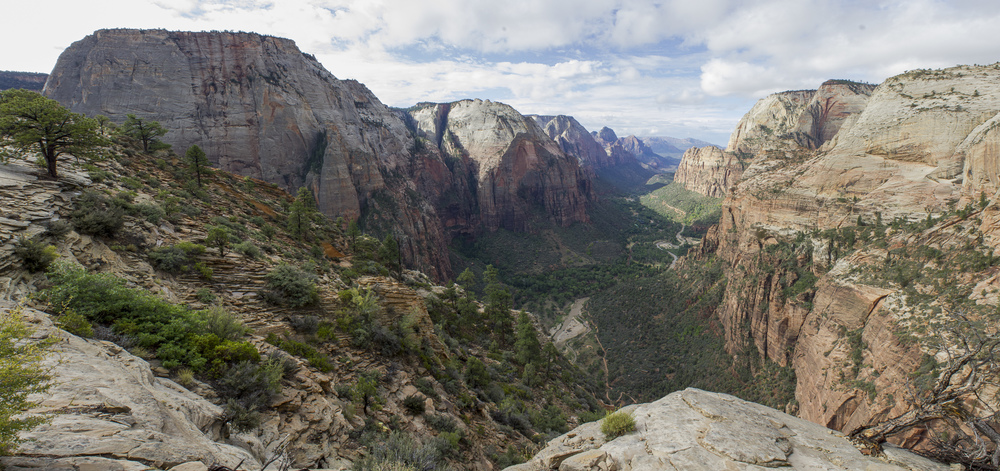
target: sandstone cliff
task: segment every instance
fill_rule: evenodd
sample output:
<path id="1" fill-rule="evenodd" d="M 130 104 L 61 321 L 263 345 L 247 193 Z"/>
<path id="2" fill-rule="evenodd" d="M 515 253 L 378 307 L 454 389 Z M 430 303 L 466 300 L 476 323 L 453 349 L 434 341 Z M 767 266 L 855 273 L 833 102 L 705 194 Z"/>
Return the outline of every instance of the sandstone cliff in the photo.
<path id="1" fill-rule="evenodd" d="M 863 110 L 874 88 L 873 85 L 841 80 L 829 80 L 816 90 L 791 91 L 774 94 L 760 100 L 740 121 L 730 138 L 727 151 L 757 153 L 775 138 L 792 140 L 805 148 L 816 149 L 832 139 L 844 127 L 849 128 L 857 114 Z"/>
<path id="2" fill-rule="evenodd" d="M 534 120 L 525 117 L 508 105 L 480 100 L 465 100 L 454 103 L 422 105 L 411 111 L 418 137 L 428 140 L 453 160 L 452 168 L 469 173 L 476 183 L 471 190 L 478 203 L 478 218 L 489 231 L 503 228 L 515 231 L 527 231 L 533 210 L 542 210 L 560 225 L 587 221 L 587 203 L 592 197 L 589 178 L 581 168 L 577 158 L 567 156 Z"/>
<path id="3" fill-rule="evenodd" d="M 604 147 L 606 152 L 612 161 L 620 164 L 634 160 L 651 169 L 658 171 L 669 171 L 674 170 L 678 162 L 677 158 L 658 154 L 651 149 L 642 139 L 632 135 L 622 138 L 618 137 L 612 129 L 605 127 L 600 130 L 591 133 L 595 140 Z"/>
<path id="4" fill-rule="evenodd" d="M 990 293 L 996 282 L 989 267 L 962 262 L 970 253 L 995 252 L 998 212 L 992 204 L 979 211 L 996 193 L 996 117 L 1000 107 L 1000 71 L 996 66 L 976 67 L 963 66 L 937 71 L 913 71 L 887 80 L 867 96 L 863 87 L 852 96 L 841 90 L 841 102 L 851 97 L 853 105 L 827 107 L 827 124 L 816 128 L 817 113 L 807 111 L 823 93 L 789 92 L 762 99 L 744 118 L 730 140 L 730 151 L 754 153 L 742 178 L 724 202 L 722 220 L 707 236 L 700 251 L 720 255 L 729 267 L 727 293 L 717 311 L 731 349 L 748 342 L 771 359 L 795 367 L 798 381 L 796 396 L 801 417 L 844 431 L 904 411 L 905 385 L 927 351 L 908 335 L 919 337 L 942 311 L 988 309 L 997 301 Z M 922 247 L 944 255 L 930 263 L 912 251 Z M 845 85 L 829 82 L 824 87 L 832 91 Z M 903 263 L 911 275 L 897 276 Z M 971 303 L 954 304 L 971 296 Z"/>
<path id="5" fill-rule="evenodd" d="M 882 459 L 863 455 L 843 436 L 823 427 L 775 410 L 730 396 L 688 388 L 669 395 L 653 403 L 633 405 L 622 408 L 622 412 L 635 414 L 636 431 L 608 441 L 601 432 L 601 422 L 588 423 L 552 440 L 529 463 L 505 468 L 509 471 L 557 470 L 562 471 L 701 470 L 710 471 L 734 469 L 765 469 L 777 467 L 799 470 L 837 470 L 948 471 L 949 467 L 891 446 Z"/>
<path id="6" fill-rule="evenodd" d="M 687 189 L 710 197 L 723 198 L 742 176 L 745 164 L 738 154 L 725 151 L 714 146 L 699 148 L 693 147 L 685 151 L 674 177 L 674 181 L 683 185 Z"/>
<path id="7" fill-rule="evenodd" d="M 555 116 L 549 116 L 529 115 L 547 134 L 551 138 L 557 142 L 562 150 L 567 154 L 575 157 L 579 160 L 580 165 L 594 169 L 599 169 L 615 165 L 614 161 L 610 160 L 604 149 L 584 127 L 572 117 L 563 115 Z"/>
<path id="8" fill-rule="evenodd" d="M 246 33 L 201 33 L 119 29 L 98 31 L 70 46 L 61 56 L 46 85 L 45 93 L 76 112 L 106 115 L 119 122 L 129 113 L 161 122 L 170 132 L 163 138 L 180 154 L 193 143 L 203 147 L 214 167 L 277 184 L 292 193 L 304 186 L 313 189 L 319 209 L 328 216 L 362 220 L 362 227 L 379 234 L 395 231 L 406 259 L 440 279 L 452 275 L 446 247 L 451 234 L 503 227 L 523 231 L 532 217 L 530 205 L 538 205 L 543 215 L 563 224 L 585 220 L 590 181 L 537 126 L 498 104 L 483 106 L 481 102 L 457 103 L 446 134 L 460 138 L 460 149 L 426 145 L 415 135 L 407 114 L 384 106 L 365 86 L 353 80 L 338 80 L 311 56 L 300 51 L 291 40 Z M 469 165 L 448 166 L 447 156 L 468 160 Z"/>
<path id="9" fill-rule="evenodd" d="M 30 90 L 41 91 L 47 78 L 47 74 L 38 73 L 7 71 L 0 71 L 0 90 L 20 88 Z"/>

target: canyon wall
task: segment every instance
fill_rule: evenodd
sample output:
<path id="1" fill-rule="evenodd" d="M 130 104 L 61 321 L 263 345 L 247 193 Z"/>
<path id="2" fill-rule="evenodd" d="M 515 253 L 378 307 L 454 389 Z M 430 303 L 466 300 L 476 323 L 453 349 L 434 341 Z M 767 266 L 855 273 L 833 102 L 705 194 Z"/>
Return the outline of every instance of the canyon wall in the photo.
<path id="1" fill-rule="evenodd" d="M 687 189 L 709 197 L 722 198 L 728 193 L 730 187 L 735 185 L 742 175 L 745 163 L 741 161 L 738 154 L 726 151 L 714 146 L 697 148 L 693 147 L 684 152 L 680 163 L 674 176 L 674 181 L 683 185 Z"/>
<path id="2" fill-rule="evenodd" d="M 291 40 L 248 33 L 214 32 L 200 33 L 118 29 L 99 31 L 73 44 L 61 55 L 43 91 L 75 112 L 108 116 L 120 123 L 127 114 L 158 121 L 170 131 L 162 138 L 180 154 L 195 143 L 205 150 L 214 167 L 275 183 L 292 193 L 304 186 L 313 190 L 319 209 L 328 216 L 362 220 L 362 226 L 378 233 L 396 231 L 407 261 L 439 278 L 451 276 L 446 244 L 453 234 L 499 229 L 525 230 L 533 213 L 527 209 L 534 203 L 542 209 L 541 215 L 563 224 L 585 220 L 590 181 L 536 125 L 511 109 L 493 113 L 502 105 L 492 107 L 458 105 L 456 117 L 468 112 L 470 120 L 452 119 L 447 134 L 461 137 L 460 148 L 443 151 L 437 144 L 428 146 L 416 133 L 412 116 L 386 107 L 360 82 L 337 79 L 311 56 L 300 51 Z M 519 121 L 533 125 L 514 132 L 495 132 Z M 453 156 L 468 160 L 469 165 L 447 165 Z"/>
<path id="3" fill-rule="evenodd" d="M 944 285 L 966 288 L 977 304 L 996 304 L 996 277 L 955 267 L 942 285 L 926 284 L 917 288 L 892 278 L 881 268 L 898 252 L 921 245 L 945 252 L 984 243 L 988 250 L 995 250 L 1000 213 L 991 202 L 998 192 L 998 113 L 1000 106 L 1000 71 L 997 66 L 912 71 L 892 78 L 875 88 L 838 81 L 827 82 L 818 92 L 801 91 L 775 94 L 758 102 L 733 133 L 727 151 L 743 154 L 749 164 L 724 201 L 721 222 L 709 232 L 700 250 L 703 256 L 713 254 L 724 259 L 729 285 L 717 312 L 729 347 L 735 353 L 748 344 L 776 362 L 794 367 L 797 377 L 796 398 L 800 417 L 844 431 L 905 411 L 905 388 L 926 353 L 935 354 L 906 336 L 948 307 L 945 298 L 936 298 Z M 718 160 L 722 152 L 709 148 L 686 154 L 682 168 L 690 168 L 707 153 Z M 974 218 L 963 219 L 955 210 L 980 201 L 988 205 Z M 843 231 L 867 234 L 870 240 L 844 242 Z M 912 435 L 896 438 L 905 442 L 920 439 Z M 709 181 L 716 167 L 711 167 L 702 181 Z"/>

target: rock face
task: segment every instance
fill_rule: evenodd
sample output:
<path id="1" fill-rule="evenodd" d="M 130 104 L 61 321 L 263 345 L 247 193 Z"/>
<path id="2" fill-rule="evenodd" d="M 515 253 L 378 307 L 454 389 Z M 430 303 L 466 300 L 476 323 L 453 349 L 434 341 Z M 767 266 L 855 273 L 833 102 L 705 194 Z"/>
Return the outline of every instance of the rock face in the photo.
<path id="1" fill-rule="evenodd" d="M 631 158 L 650 168 L 665 171 L 673 170 L 678 162 L 676 158 L 664 156 L 656 153 L 639 138 L 632 135 L 620 139 L 612 129 L 605 127 L 599 131 L 591 133 L 597 142 L 604 147 L 607 154 L 613 161 L 620 163 L 626 162 Z"/>
<path id="2" fill-rule="evenodd" d="M 887 447 L 885 459 L 863 456 L 843 435 L 818 425 L 766 407 L 726 395 L 689 388 L 669 395 L 653 403 L 628 406 L 621 410 L 635 415 L 636 431 L 608 441 L 600 431 L 600 421 L 585 424 L 553 440 L 528 463 L 505 468 L 509 471 L 550 470 L 571 471 L 690 470 L 761 469 L 778 467 L 801 470 L 879 470 L 946 471 L 950 468 L 897 448 Z"/>
<path id="3" fill-rule="evenodd" d="M 714 146 L 700 148 L 692 147 L 685 152 L 674 176 L 674 181 L 683 185 L 687 189 L 709 197 L 722 198 L 727 194 L 730 187 L 734 186 L 742 176 L 745 164 L 737 154 L 725 151 Z"/>
<path id="4" fill-rule="evenodd" d="M 383 105 L 365 86 L 353 80 L 339 80 L 289 40 L 248 33 L 206 33 L 103 29 L 71 45 L 61 56 L 46 85 L 45 93 L 76 112 L 105 115 L 119 122 L 129 113 L 161 122 L 170 132 L 162 139 L 180 153 L 195 143 L 205 150 L 212 164 L 228 171 L 274 183 L 293 193 L 303 185 L 313 190 L 319 209 L 330 217 L 360 218 L 363 226 L 381 233 L 397 227 L 405 259 L 441 279 L 451 275 L 446 246 L 450 234 L 502 227 L 523 231 L 535 203 L 548 216 L 562 224 L 585 220 L 590 181 L 536 125 L 502 104 L 456 103 L 456 112 L 441 133 L 460 138 L 460 146 L 443 153 L 440 139 L 430 147 L 414 135 L 413 118 Z M 449 166 L 445 161 L 448 156 L 467 160 L 469 165 Z"/>
<path id="5" fill-rule="evenodd" d="M 451 158 L 452 168 L 471 175 L 476 184 L 469 188 L 479 206 L 476 216 L 488 230 L 505 229 L 523 231 L 527 229 L 532 208 L 542 209 L 557 223 L 563 225 L 587 221 L 587 202 L 593 197 L 589 179 L 575 158 L 569 157 L 533 120 L 522 115 L 508 105 L 483 100 L 464 100 L 455 103 L 421 105 L 410 112 L 418 136 L 432 143 L 444 154 Z"/>
<path id="6" fill-rule="evenodd" d="M 943 248 L 971 242 L 969 238 L 949 229 L 890 240 L 889 246 L 836 258 L 831 240 L 807 235 L 812 251 L 795 253 L 784 259 L 768 258 L 769 249 L 782 241 L 828 229 L 897 220 L 912 221 L 941 216 L 950 207 L 992 198 L 1000 188 L 996 158 L 1000 143 L 996 130 L 1000 108 L 1000 71 L 994 66 L 963 66 L 938 71 L 913 71 L 887 80 L 866 96 L 867 89 L 829 82 L 818 92 L 786 92 L 760 100 L 732 134 L 729 151 L 747 153 L 749 165 L 724 202 L 721 223 L 708 233 L 701 250 L 721 257 L 727 267 L 728 289 L 717 311 L 730 346 L 735 352 L 745 341 L 773 360 L 795 367 L 800 417 L 846 431 L 878 418 L 902 413 L 905 405 L 890 398 L 905 395 L 903 386 L 923 355 L 919 347 L 899 340 L 899 324 L 907 322 L 907 295 L 904 286 L 865 282 L 855 275 L 858 267 L 877 266 L 892 250 L 921 243 Z M 996 248 L 1000 216 L 990 205 L 978 218 L 963 224 L 977 226 L 990 247 Z M 783 264 L 806 268 L 819 278 L 810 290 L 790 299 L 785 294 L 800 275 L 779 267 Z M 862 348 L 852 347 L 844 332 L 853 332 Z M 988 279 L 974 293 L 987 293 Z M 962 283 L 977 284 L 963 275 Z"/>
<path id="7" fill-rule="evenodd" d="M 826 82 L 817 90 L 789 91 L 774 94 L 760 100 L 740 121 L 730 138 L 727 151 L 758 153 L 773 137 L 788 138 L 809 149 L 816 149 L 832 139 L 844 127 L 849 127 L 857 116 L 865 107 L 874 89 L 873 85 L 840 80 L 831 80 Z"/>
<path id="8" fill-rule="evenodd" d="M 260 463 L 245 450 L 221 442 L 221 408 L 167 379 L 154 376 L 147 362 L 108 342 L 85 340 L 55 328 L 44 313 L 26 310 L 39 338 L 51 337 L 58 339 L 47 360 L 56 382 L 32 413 L 53 413 L 52 421 L 27 432 L 18 457 L 3 458 L 0 462 L 9 470 L 95 469 L 120 470 L 144 470 L 153 467 L 164 469 L 190 462 L 234 467 L 243 462 L 241 469 L 260 469 Z"/>
<path id="9" fill-rule="evenodd" d="M 529 115 L 546 133 L 549 137 L 556 141 L 565 154 L 577 157 L 581 166 L 588 167 L 596 170 L 615 165 L 604 149 L 584 127 L 572 117 L 563 115 L 555 116 L 549 116 Z"/>

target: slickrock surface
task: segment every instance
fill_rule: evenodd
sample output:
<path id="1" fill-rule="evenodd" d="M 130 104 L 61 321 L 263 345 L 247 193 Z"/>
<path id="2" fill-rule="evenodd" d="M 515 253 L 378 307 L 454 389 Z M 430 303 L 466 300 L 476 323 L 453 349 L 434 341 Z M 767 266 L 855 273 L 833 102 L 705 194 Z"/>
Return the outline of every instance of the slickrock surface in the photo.
<path id="1" fill-rule="evenodd" d="M 637 430 L 607 442 L 600 430 L 600 421 L 585 424 L 553 440 L 529 462 L 506 468 L 507 471 L 532 471 L 547 470 L 574 471 L 705 470 L 762 470 L 778 467 L 797 470 L 948 471 L 950 467 L 923 458 L 901 449 L 890 447 L 882 459 L 863 455 L 838 432 L 769 408 L 727 395 L 690 388 L 670 394 L 656 402 L 625 407 L 622 411 L 634 413 Z"/>
<path id="2" fill-rule="evenodd" d="M 235 466 L 242 461 L 242 469 L 260 469 L 260 463 L 243 449 L 219 442 L 221 408 L 167 379 L 154 376 L 147 362 L 108 342 L 85 340 L 55 328 L 46 314 L 26 308 L 26 313 L 39 338 L 53 337 L 58 340 L 46 362 L 57 381 L 33 412 L 53 414 L 51 421 L 23 435 L 29 440 L 22 444 L 19 456 L 0 459 L 9 471 L 73 469 L 133 470 L 164 469 L 190 462 Z"/>

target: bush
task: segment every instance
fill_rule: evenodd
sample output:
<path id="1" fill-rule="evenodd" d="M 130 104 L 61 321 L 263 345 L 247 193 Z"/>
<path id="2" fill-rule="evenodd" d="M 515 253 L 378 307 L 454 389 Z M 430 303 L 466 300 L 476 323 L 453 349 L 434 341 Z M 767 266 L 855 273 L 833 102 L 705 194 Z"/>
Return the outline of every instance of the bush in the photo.
<path id="1" fill-rule="evenodd" d="M 207 310 L 198 312 L 203 316 L 204 325 L 207 332 L 214 335 L 223 340 L 236 340 L 249 333 L 251 329 L 246 326 L 232 315 L 220 307 L 216 306 Z"/>
<path id="2" fill-rule="evenodd" d="M 251 242 L 245 241 L 233 245 L 232 249 L 236 252 L 244 255 L 250 258 L 254 259 L 258 259 L 262 257 L 262 253 L 261 249 Z"/>
<path id="3" fill-rule="evenodd" d="M 46 229 L 43 235 L 57 240 L 61 238 L 72 230 L 72 226 L 68 221 L 61 219 L 49 222 L 46 226 Z"/>
<path id="4" fill-rule="evenodd" d="M 22 263 L 27 270 L 32 273 L 43 271 L 58 257 L 55 246 L 44 244 L 36 237 L 28 238 L 20 237 L 15 244 L 14 255 L 21 259 Z"/>
<path id="5" fill-rule="evenodd" d="M 433 386 L 432 380 L 425 378 L 418 378 L 415 382 L 415 387 L 424 395 L 433 399 L 437 399 L 439 396 L 435 390 Z"/>
<path id="6" fill-rule="evenodd" d="M 57 318 L 56 323 L 62 329 L 74 335 L 81 337 L 88 338 L 94 336 L 94 331 L 92 326 L 85 317 L 73 311 L 68 311 Z"/>
<path id="7" fill-rule="evenodd" d="M 619 410 L 608 414 L 603 420 L 601 424 L 601 432 L 605 435 L 606 439 L 610 440 L 634 431 L 636 426 L 633 412 L 623 412 Z"/>
<path id="8" fill-rule="evenodd" d="M 156 268 L 165 271 L 169 273 L 176 274 L 189 271 L 192 267 L 195 257 L 204 253 L 206 249 L 205 246 L 189 242 L 182 242 L 172 246 L 159 247 L 149 252 L 148 257 L 152 265 Z"/>
<path id="9" fill-rule="evenodd" d="M 370 451 L 369 455 L 355 462 L 351 469 L 355 471 L 387 471 L 420 470 L 440 470 L 447 469 L 442 461 L 440 451 L 432 445 L 420 445 L 409 436 L 401 432 L 397 431 L 391 433 L 387 437 L 367 434 L 363 437 L 363 441 Z"/>
<path id="10" fill-rule="evenodd" d="M 289 320 L 292 327 L 296 332 L 305 335 L 313 335 L 317 333 L 319 326 L 319 320 L 317 316 L 292 316 Z"/>
<path id="11" fill-rule="evenodd" d="M 319 294 L 316 284 L 318 280 L 316 276 L 301 269 L 288 264 L 282 263 L 273 269 L 266 277 L 266 290 L 260 293 L 265 300 L 273 304 L 295 307 L 300 307 L 314 304 L 319 301 Z"/>
<path id="12" fill-rule="evenodd" d="M 424 416 L 428 424 L 434 429 L 441 432 L 455 432 L 458 428 L 456 421 L 447 415 L 437 414 L 430 414 Z"/>
<path id="13" fill-rule="evenodd" d="M 232 428 L 238 431 L 250 431 L 260 426 L 260 412 L 268 406 L 273 397 L 281 392 L 280 382 L 283 375 L 283 367 L 280 362 L 269 357 L 267 361 L 256 363 L 249 361 L 244 361 L 236 364 L 229 368 L 217 383 L 216 390 L 221 397 L 227 401 L 224 410 L 224 420 L 229 423 Z"/>
<path id="14" fill-rule="evenodd" d="M 124 212 L 122 208 L 113 204 L 108 198 L 96 192 L 87 190 L 76 200 L 76 208 L 71 214 L 73 225 L 76 230 L 81 233 L 97 236 L 114 237 L 124 224 Z"/>
<path id="15" fill-rule="evenodd" d="M 425 400 L 421 396 L 415 395 L 411 395 L 404 398 L 403 404 L 407 412 L 413 415 L 422 415 L 425 411 Z"/>
<path id="16" fill-rule="evenodd" d="M 203 303 L 208 304 L 214 301 L 216 297 L 208 287 L 202 287 L 197 290 L 195 294 L 196 299 Z"/>

